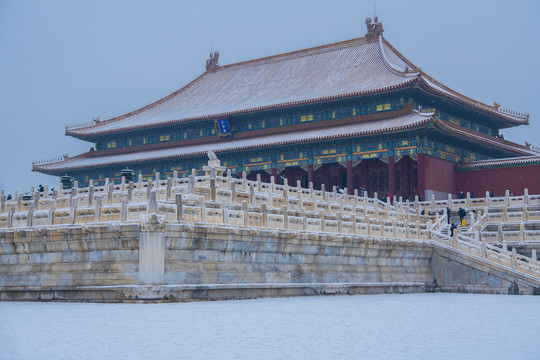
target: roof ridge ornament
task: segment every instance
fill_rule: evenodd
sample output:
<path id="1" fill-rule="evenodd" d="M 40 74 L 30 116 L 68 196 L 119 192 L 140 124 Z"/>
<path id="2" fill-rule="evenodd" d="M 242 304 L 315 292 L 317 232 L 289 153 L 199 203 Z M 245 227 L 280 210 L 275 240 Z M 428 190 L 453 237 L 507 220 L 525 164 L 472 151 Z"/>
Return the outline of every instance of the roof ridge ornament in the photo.
<path id="1" fill-rule="evenodd" d="M 212 52 L 214 53 L 210 52 L 209 57 L 206 62 L 206 68 L 207 72 L 213 72 L 217 71 L 218 67 L 219 67 L 218 62 L 219 56 L 219 52 L 217 51 Z"/>
<path id="2" fill-rule="evenodd" d="M 365 21 L 367 29 L 367 33 L 366 36 L 367 40 L 372 40 L 379 37 L 383 32 L 383 26 L 382 22 L 379 22 L 377 16 L 375 16 L 372 24 L 372 19 L 367 17 Z"/>

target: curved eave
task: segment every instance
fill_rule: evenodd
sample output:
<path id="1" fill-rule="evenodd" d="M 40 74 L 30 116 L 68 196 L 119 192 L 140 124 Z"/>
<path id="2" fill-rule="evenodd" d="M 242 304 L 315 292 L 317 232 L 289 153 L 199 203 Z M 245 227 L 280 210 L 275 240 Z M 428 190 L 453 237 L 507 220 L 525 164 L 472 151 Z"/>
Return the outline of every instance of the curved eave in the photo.
<path id="1" fill-rule="evenodd" d="M 278 104 L 251 108 L 242 110 L 208 115 L 196 117 L 180 119 L 162 122 L 155 124 L 147 124 L 130 127 L 126 127 L 121 129 L 113 129 L 100 132 L 95 132 L 88 134 L 77 133 L 76 130 L 66 130 L 66 135 L 72 136 L 84 140 L 98 137 L 113 133 L 116 134 L 123 132 L 138 131 L 147 129 L 182 124 L 197 121 L 214 119 L 240 115 L 248 113 L 278 109 L 315 103 L 328 101 L 339 100 L 363 96 L 377 95 L 409 88 L 416 82 L 416 78 L 412 78 L 407 81 L 400 84 L 367 91 L 349 93 L 306 100 L 296 101 Z"/>
<path id="2" fill-rule="evenodd" d="M 491 160 L 487 160 L 477 161 L 460 165 L 457 169 L 460 170 L 470 170 L 492 168 L 506 167 L 527 166 L 540 165 L 540 154 L 535 156 L 528 156 L 524 157 L 510 158 Z"/>
<path id="3" fill-rule="evenodd" d="M 479 133 L 453 124 L 447 121 L 436 118 L 434 122 L 434 127 L 443 132 L 452 134 L 460 137 L 469 139 L 483 144 L 483 145 L 523 156 L 524 155 L 535 155 L 536 153 L 521 145 L 511 142 Z"/>
<path id="4" fill-rule="evenodd" d="M 237 151 L 243 151 L 271 147 L 275 147 L 292 145 L 300 143 L 311 142 L 326 141 L 336 139 L 343 139 L 360 136 L 366 136 L 393 133 L 412 131 L 427 127 L 435 120 L 434 115 L 429 115 L 424 119 L 413 124 L 398 126 L 382 129 L 355 132 L 344 135 L 333 135 L 316 137 L 305 139 L 300 139 L 270 143 L 266 143 L 262 142 L 256 145 L 233 147 L 214 151 L 219 154 Z M 69 167 L 69 166 L 59 169 L 47 169 L 47 165 L 35 165 L 31 170 L 53 175 L 59 175 L 66 172 L 75 171 L 100 167 L 108 167 L 120 165 L 123 166 L 134 163 L 143 163 L 155 161 L 166 161 L 172 159 L 202 156 L 207 156 L 207 150 L 202 151 L 167 156 L 162 156 L 143 158 L 125 161 L 118 161 L 97 165 L 93 164 L 89 165 Z M 79 157 L 87 157 L 89 152 L 76 156 Z"/>
<path id="5" fill-rule="evenodd" d="M 485 114 L 495 119 L 499 124 L 501 128 L 505 128 L 522 125 L 529 125 L 529 120 L 528 116 L 515 115 L 500 111 L 493 107 L 475 100 L 467 97 L 448 88 L 435 80 L 425 73 L 421 72 L 419 78 L 419 89 L 424 92 L 446 100 L 477 111 Z M 430 85 L 429 81 L 444 89 L 444 92 Z"/>

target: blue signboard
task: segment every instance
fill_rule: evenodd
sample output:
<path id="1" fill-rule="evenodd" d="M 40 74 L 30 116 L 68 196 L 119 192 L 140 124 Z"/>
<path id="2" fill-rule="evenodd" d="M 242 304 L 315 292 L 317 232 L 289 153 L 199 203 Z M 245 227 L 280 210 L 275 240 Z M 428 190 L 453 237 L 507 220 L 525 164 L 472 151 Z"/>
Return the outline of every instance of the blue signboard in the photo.
<path id="1" fill-rule="evenodd" d="M 217 124 L 219 131 L 220 135 L 230 135 L 230 130 L 228 122 L 228 119 L 224 118 L 226 119 L 219 119 L 217 120 Z"/>

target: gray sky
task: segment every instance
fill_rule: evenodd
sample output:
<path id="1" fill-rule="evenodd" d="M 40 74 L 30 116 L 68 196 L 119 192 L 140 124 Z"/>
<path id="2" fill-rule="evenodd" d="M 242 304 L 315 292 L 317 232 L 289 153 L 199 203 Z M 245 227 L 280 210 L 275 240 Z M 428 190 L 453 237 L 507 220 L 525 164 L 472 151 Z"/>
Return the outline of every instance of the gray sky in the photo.
<path id="1" fill-rule="evenodd" d="M 373 16 L 374 5 L 385 30 L 384 35 L 400 52 L 433 77 L 457 91 L 489 104 L 496 100 L 505 108 L 530 114 L 530 125 L 502 131 L 506 139 L 521 143 L 528 142 L 540 147 L 540 112 L 538 108 L 540 93 L 540 22 L 536 19 L 540 13 L 540 1 L 464 1 L 460 0 L 366 1 L 291 1 L 120 1 L 36 1 L 0 0 L 0 189 L 27 191 L 31 185 L 47 184 L 57 189 L 58 178 L 31 172 L 31 162 L 69 154 L 73 156 L 87 151 L 93 144 L 64 136 L 64 125 L 87 122 L 98 116 L 103 120 L 137 109 L 173 92 L 202 73 L 211 47 L 219 52 L 221 65 L 363 36 L 366 32 L 364 19 Z"/>

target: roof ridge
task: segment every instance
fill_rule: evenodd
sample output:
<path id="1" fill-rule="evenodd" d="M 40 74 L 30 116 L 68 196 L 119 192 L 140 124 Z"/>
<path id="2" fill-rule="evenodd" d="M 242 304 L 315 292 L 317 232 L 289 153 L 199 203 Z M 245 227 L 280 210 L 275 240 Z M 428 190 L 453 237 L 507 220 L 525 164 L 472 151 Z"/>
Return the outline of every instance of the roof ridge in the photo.
<path id="1" fill-rule="evenodd" d="M 413 77 L 419 75 L 419 71 L 415 66 L 410 67 L 409 65 L 413 65 L 408 60 L 396 51 L 393 47 L 389 46 L 392 51 L 405 63 L 408 64 L 404 68 L 392 62 L 387 56 L 384 47 L 385 44 L 389 45 L 388 41 L 380 34 L 378 38 L 379 47 L 383 61 L 389 70 L 400 76 L 407 77 Z"/>
<path id="2" fill-rule="evenodd" d="M 263 64 L 275 61 L 287 60 L 292 58 L 305 56 L 311 54 L 316 54 L 354 46 L 357 45 L 362 45 L 370 43 L 365 36 L 363 37 L 350 39 L 332 43 L 291 51 L 258 58 L 238 62 L 225 65 L 219 66 L 218 71 L 241 66 L 261 63 Z"/>

